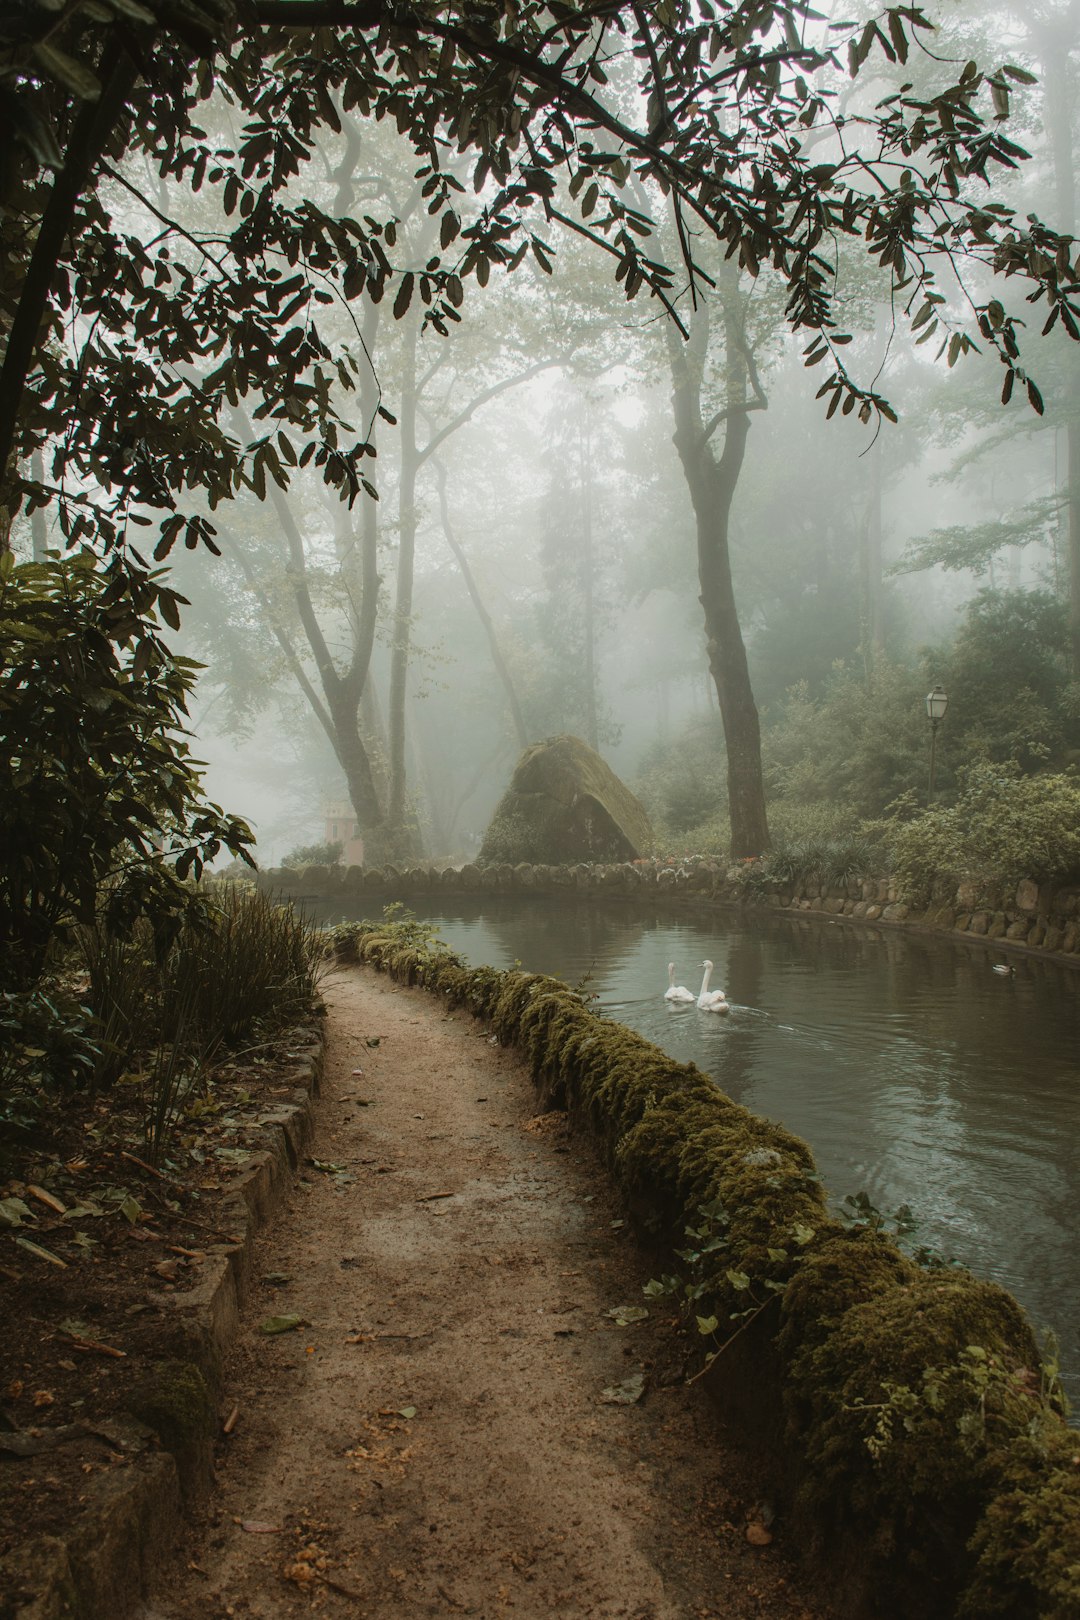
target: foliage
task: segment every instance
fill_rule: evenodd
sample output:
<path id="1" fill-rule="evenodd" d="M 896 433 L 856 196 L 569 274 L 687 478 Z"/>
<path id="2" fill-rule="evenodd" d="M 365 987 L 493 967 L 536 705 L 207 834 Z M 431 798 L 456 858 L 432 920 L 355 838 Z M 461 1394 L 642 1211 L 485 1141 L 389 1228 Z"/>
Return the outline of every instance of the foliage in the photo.
<path id="1" fill-rule="evenodd" d="M 1000 762 L 1015 760 L 1024 770 L 1040 769 L 1047 760 L 1059 760 L 1074 735 L 1074 718 L 1070 712 L 1068 604 L 1046 590 L 982 591 L 969 603 L 952 648 L 941 662 L 941 677 L 949 693 L 948 729 L 950 754 L 959 762 L 983 759 Z"/>
<path id="2" fill-rule="evenodd" d="M 109 930 L 122 934 L 146 916 L 161 949 L 201 898 L 184 883 L 224 848 L 245 859 L 253 837 L 245 824 L 202 799 L 198 771 L 180 729 L 196 666 L 170 654 L 150 625 L 133 611 L 118 570 L 98 568 L 90 554 L 16 566 L 11 552 L 0 555 L 0 984 L 28 988 L 37 981 L 52 943 L 67 936 L 75 923 L 92 924 L 102 906 Z"/>
<path id="3" fill-rule="evenodd" d="M 87 1087 L 91 1082 L 101 1055 L 91 1011 L 64 992 L 38 988 L 31 991 L 0 991 L 0 1149 L 13 1146 L 17 1138 L 34 1131 L 42 1110 L 71 1089 Z"/>
<path id="4" fill-rule="evenodd" d="M 164 955 L 156 951 L 152 924 L 143 917 L 122 937 L 111 931 L 103 915 L 92 926 L 78 929 L 65 971 L 85 984 L 84 1006 L 38 992 L 6 995 L 0 1003 L 0 1113 L 39 1113 L 62 1088 L 77 1082 L 104 1092 L 119 1083 L 138 1088 L 149 1155 L 158 1163 L 184 1105 L 195 1090 L 211 1087 L 212 1064 L 225 1047 L 303 1019 L 312 1010 L 324 964 L 324 938 L 288 906 L 280 906 L 249 885 L 217 882 L 205 887 L 199 907 L 189 909 Z"/>
<path id="5" fill-rule="evenodd" d="M 355 434 L 331 389 L 354 390 L 366 367 L 360 342 L 334 355 L 319 330 L 326 304 L 391 296 L 395 319 L 418 302 L 432 328 L 445 334 L 457 320 L 465 282 L 531 261 L 549 272 L 555 228 L 573 229 L 607 256 L 628 299 L 645 289 L 675 312 L 675 273 L 657 258 L 648 206 L 673 210 L 687 278 L 704 286 L 690 249 L 691 230 L 715 239 L 751 277 L 770 264 L 786 286 L 788 321 L 809 336 L 806 364 L 828 361 L 818 396 L 868 421 L 888 403 L 850 377 L 834 309 L 833 238 L 859 244 L 895 290 L 919 339 L 938 338 L 950 364 L 972 347 L 975 334 L 955 325 L 935 282 L 935 264 L 985 263 L 1030 285 L 1072 336 L 1074 280 L 1068 240 L 984 197 L 983 185 L 1026 155 L 1003 128 L 1011 92 L 1032 76 L 1008 65 L 986 78 L 973 62 L 920 95 L 910 83 L 873 110 L 845 108 L 842 78 L 880 56 L 903 63 L 933 25 L 917 8 L 890 5 L 879 21 L 839 26 L 814 45 L 801 3 L 741 0 L 719 12 L 692 4 L 549 7 L 541 0 L 489 14 L 458 1 L 437 13 L 377 5 L 352 14 L 333 0 L 206 0 L 205 6 L 150 0 L 147 6 L 10 9 L 0 27 L 0 111 L 6 162 L 1 176 L 0 295 L 11 321 L 0 396 L 0 505 L 42 504 L 64 486 L 58 516 L 70 542 L 122 543 L 132 516 L 152 513 L 160 524 L 159 555 L 177 542 L 214 545 L 211 520 L 179 509 L 180 493 L 199 487 L 214 506 L 245 483 L 261 495 L 309 464 L 351 501 L 367 484 L 368 424 Z M 393 122 L 416 154 L 423 196 L 439 237 L 423 261 L 398 257 L 396 221 L 322 209 L 295 184 L 316 151 L 338 170 L 344 115 Z M 1018 379 L 1038 410 L 1042 404 L 1019 359 L 1019 324 L 997 299 L 972 294 L 978 340 L 1003 360 L 1007 392 Z M 140 190 L 142 163 L 115 167 L 127 155 L 198 192 L 208 183 L 220 208 L 210 224 L 183 227 Z M 238 443 L 219 421 L 249 391 L 258 395 L 258 436 Z M 54 440 L 53 483 L 22 474 L 32 449 Z M 220 140 L 205 105 L 220 93 L 240 139 Z M 138 199 L 146 229 L 133 231 L 103 177 Z"/>
<path id="6" fill-rule="evenodd" d="M 913 819 L 902 819 L 906 805 L 879 825 L 889 842 L 893 874 L 906 897 L 916 904 L 927 904 L 937 890 L 971 878 L 1010 886 L 1025 878 L 1059 883 L 1080 876 L 1080 780 L 1071 775 L 1057 773 L 1023 778 L 1016 767 L 981 764 L 970 768 L 954 805 L 935 805 Z"/>
<path id="7" fill-rule="evenodd" d="M 282 858 L 281 865 L 287 868 L 303 869 L 310 865 L 336 866 L 341 863 L 344 845 L 339 841 L 335 842 L 331 841 L 297 847 Z"/>

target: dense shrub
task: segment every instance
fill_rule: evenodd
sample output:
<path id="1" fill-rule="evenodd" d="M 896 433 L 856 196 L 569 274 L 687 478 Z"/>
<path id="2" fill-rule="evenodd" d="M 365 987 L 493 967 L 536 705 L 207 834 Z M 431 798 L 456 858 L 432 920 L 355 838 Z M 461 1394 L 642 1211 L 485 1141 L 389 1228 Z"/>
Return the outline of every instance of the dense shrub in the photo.
<path id="1" fill-rule="evenodd" d="M 202 797 L 199 769 L 189 755 L 181 726 L 197 666 L 168 652 L 148 614 L 136 611 L 129 592 L 116 590 L 117 577 L 88 554 L 17 565 L 11 552 L 0 554 L 0 988 L 30 989 L 39 979 L 52 944 L 68 936 L 76 923 L 92 924 L 103 906 L 113 932 L 129 930 L 139 916 L 147 918 L 162 945 L 198 898 L 185 883 L 223 848 L 245 858 L 253 837 L 244 822 L 226 815 Z"/>
<path id="2" fill-rule="evenodd" d="M 972 878 L 1012 885 L 1025 877 L 1058 883 L 1080 877 L 1080 780 L 1065 773 L 1023 777 L 1016 766 L 1000 767 L 984 764 L 972 767 L 954 805 L 936 805 L 907 821 L 897 818 L 880 825 L 890 844 L 892 869 L 907 899 L 926 904 L 937 886 Z"/>

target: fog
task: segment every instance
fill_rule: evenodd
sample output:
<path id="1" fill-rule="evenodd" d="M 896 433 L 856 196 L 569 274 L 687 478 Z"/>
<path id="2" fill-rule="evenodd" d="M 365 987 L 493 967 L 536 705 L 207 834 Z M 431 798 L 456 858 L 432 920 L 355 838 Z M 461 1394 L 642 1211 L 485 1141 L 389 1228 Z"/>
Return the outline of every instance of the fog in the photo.
<path id="1" fill-rule="evenodd" d="M 653 812 L 662 846 L 725 844 L 724 734 L 704 636 L 692 488 L 674 441 L 673 387 L 690 354 L 711 458 L 720 460 L 736 407 L 751 424 L 725 535 L 763 740 L 769 806 L 844 803 L 844 788 L 793 742 L 811 712 L 825 725 L 846 677 L 866 693 L 865 735 L 907 718 L 909 756 L 922 759 L 918 692 L 949 673 L 957 634 L 978 595 L 1067 597 L 1066 428 L 1077 371 L 1067 340 L 1051 335 L 1036 356 L 1045 415 L 1019 394 L 1002 407 L 996 358 L 942 355 L 983 272 L 972 266 L 966 289 L 945 277 L 935 318 L 912 331 L 902 292 L 851 253 L 838 266 L 850 368 L 888 399 L 898 422 L 827 411 L 805 339 L 787 331 L 781 278 L 726 268 L 714 244 L 697 237 L 697 309 L 685 288 L 673 297 L 689 339 L 646 294 L 628 303 L 600 252 L 552 226 L 550 246 L 468 288 L 446 335 L 425 324 L 422 301 L 329 298 L 316 308 L 328 387 L 349 431 L 374 449 L 362 466 L 370 486 L 348 507 L 275 428 L 246 488 L 211 513 L 223 556 L 175 552 L 169 563 L 188 602 L 177 649 L 205 665 L 191 711 L 194 753 L 205 762 L 208 796 L 251 821 L 264 865 L 326 841 L 327 810 L 351 805 L 357 821 L 392 823 L 391 853 L 460 860 L 473 854 L 524 745 L 567 730 L 590 740 Z M 395 222 L 395 263 L 421 273 L 440 229 L 421 196 L 415 154 L 384 125 L 346 118 L 346 131 L 293 181 L 294 199 Z M 1016 97 L 1010 116 L 1035 157 L 994 194 L 1050 212 L 1062 195 L 1061 162 L 1044 140 L 1045 94 L 1038 86 Z M 220 187 L 193 194 L 129 164 L 129 182 L 194 237 L 224 219 Z M 346 688 L 372 800 L 360 805 L 330 687 Z M 902 760 L 888 781 L 853 807 L 878 815 L 905 780 Z M 236 412 L 229 431 L 251 442 L 260 433 L 256 394 Z M 137 233 L 157 226 L 130 192 L 112 199 Z M 1018 60 L 1037 62 L 1037 40 L 1005 10 Z M 208 105 L 226 147 L 240 137 L 225 101 Z M 857 92 L 869 105 L 890 88 L 885 61 Z M 956 7 L 957 48 L 978 28 L 975 8 Z M 680 252 L 667 222 L 655 250 L 676 264 Z M 486 202 L 470 192 L 460 199 L 463 220 Z M 996 293 L 1011 310 L 1025 304 L 1005 282 Z M 198 253 L 177 238 L 170 251 L 198 266 Z"/>

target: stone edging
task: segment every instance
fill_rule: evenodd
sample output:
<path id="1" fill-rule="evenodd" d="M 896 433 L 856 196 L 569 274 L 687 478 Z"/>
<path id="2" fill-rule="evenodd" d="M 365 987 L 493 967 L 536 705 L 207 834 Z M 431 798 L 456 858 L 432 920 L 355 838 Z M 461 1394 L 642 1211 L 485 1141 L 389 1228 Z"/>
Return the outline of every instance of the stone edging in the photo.
<path id="1" fill-rule="evenodd" d="M 669 862 L 652 860 L 606 865 L 541 866 L 509 865 L 420 866 L 271 868 L 258 873 L 259 888 L 292 900 L 339 901 L 351 907 L 369 898 L 378 904 L 422 895 L 553 896 L 713 905 L 917 932 L 929 936 L 957 938 L 985 948 L 1052 959 L 1068 966 L 1080 966 L 1080 887 L 1054 888 L 1025 879 L 1007 893 L 999 886 L 964 882 L 935 898 L 923 912 L 903 901 L 890 878 L 859 878 L 832 886 L 805 879 L 785 884 L 752 882 L 741 869 L 704 856 Z"/>
<path id="2" fill-rule="evenodd" d="M 150 1574 L 171 1547 L 182 1508 L 181 1472 L 176 1458 L 148 1425 L 123 1415 L 102 1426 L 129 1457 L 127 1468 L 102 1476 L 88 1488 L 84 1511 L 65 1536 L 44 1536 L 20 1549 L 0 1567 L 0 1617 L 4 1620 L 117 1620 L 145 1591 Z M 289 1067 L 276 1071 L 276 1080 L 293 1085 L 288 1097 L 266 1109 L 259 1121 L 266 1145 L 245 1162 L 219 1212 L 222 1231 L 236 1234 L 236 1242 L 208 1249 L 205 1274 L 196 1288 L 169 1301 L 175 1313 L 175 1353 L 196 1368 L 215 1399 L 224 1356 L 238 1331 L 240 1309 L 251 1278 L 253 1238 L 279 1211 L 314 1129 L 313 1099 L 318 1096 L 324 1060 L 324 1036 L 322 1023 L 297 1030 L 289 1045 Z M 185 1493 L 201 1494 L 210 1487 L 213 1472 L 211 1447 L 206 1447 L 195 1460 L 196 1478 L 185 1468 Z"/>

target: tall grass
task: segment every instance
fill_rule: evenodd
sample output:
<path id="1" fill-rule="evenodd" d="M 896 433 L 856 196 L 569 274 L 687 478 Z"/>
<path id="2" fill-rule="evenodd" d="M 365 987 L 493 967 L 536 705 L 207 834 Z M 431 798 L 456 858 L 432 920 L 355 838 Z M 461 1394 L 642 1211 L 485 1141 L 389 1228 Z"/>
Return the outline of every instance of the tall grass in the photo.
<path id="1" fill-rule="evenodd" d="M 142 1092 L 144 1134 L 152 1161 L 160 1161 L 188 1096 L 221 1051 L 259 1030 L 271 1032 L 305 1016 L 315 1000 L 325 960 L 323 939 L 292 907 L 276 905 L 252 887 L 221 883 L 206 886 L 201 912 L 188 918 L 162 957 L 156 956 L 150 927 L 138 924 L 130 938 L 120 940 L 101 924 L 81 931 L 78 947 L 89 982 L 87 1000 L 93 1015 L 98 1052 L 93 1083 L 105 1090 L 125 1071 L 146 1074 Z"/>

